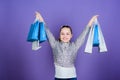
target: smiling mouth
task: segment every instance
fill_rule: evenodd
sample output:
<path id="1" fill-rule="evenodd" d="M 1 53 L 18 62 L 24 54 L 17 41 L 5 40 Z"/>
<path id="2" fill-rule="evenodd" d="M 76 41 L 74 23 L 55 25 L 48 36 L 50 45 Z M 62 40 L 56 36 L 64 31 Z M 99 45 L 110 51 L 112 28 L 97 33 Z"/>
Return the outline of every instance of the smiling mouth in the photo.
<path id="1" fill-rule="evenodd" d="M 63 39 L 63 41 L 68 41 L 68 39 Z"/>
<path id="2" fill-rule="evenodd" d="M 63 40 L 68 40 L 68 38 L 63 38 Z"/>

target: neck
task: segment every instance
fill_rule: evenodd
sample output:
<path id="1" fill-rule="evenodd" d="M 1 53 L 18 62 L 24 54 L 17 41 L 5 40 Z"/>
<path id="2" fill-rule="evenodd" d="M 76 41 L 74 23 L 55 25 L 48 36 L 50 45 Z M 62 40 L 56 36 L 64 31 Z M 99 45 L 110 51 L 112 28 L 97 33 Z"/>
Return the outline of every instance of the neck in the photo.
<path id="1" fill-rule="evenodd" d="M 59 42 L 66 43 L 71 43 L 69 42 L 65 42 L 61 41 Z"/>

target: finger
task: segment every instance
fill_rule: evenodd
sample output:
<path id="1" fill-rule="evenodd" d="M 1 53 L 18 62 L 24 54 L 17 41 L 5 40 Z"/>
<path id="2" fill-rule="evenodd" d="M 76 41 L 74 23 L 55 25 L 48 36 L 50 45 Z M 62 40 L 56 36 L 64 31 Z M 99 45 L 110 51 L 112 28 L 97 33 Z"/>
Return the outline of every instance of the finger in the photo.
<path id="1" fill-rule="evenodd" d="M 40 15 L 40 13 L 36 11 L 35 13 L 36 15 Z"/>
<path id="2" fill-rule="evenodd" d="M 99 15 L 96 15 L 97 18 Z"/>

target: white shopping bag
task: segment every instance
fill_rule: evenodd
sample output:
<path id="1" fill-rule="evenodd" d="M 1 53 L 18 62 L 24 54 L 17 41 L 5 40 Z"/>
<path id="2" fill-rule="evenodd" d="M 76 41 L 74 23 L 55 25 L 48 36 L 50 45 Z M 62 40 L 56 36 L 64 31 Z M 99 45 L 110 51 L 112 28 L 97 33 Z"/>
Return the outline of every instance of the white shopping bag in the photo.
<path id="1" fill-rule="evenodd" d="M 96 19 L 92 26 L 91 27 L 88 37 L 87 43 L 86 44 L 85 51 L 83 52 L 92 53 L 93 44 L 94 30 L 95 26 L 93 25 L 96 24 L 98 25 L 98 33 L 99 37 L 98 35 L 99 42 L 99 46 L 98 46 L 100 51 L 98 52 L 106 52 L 107 50 L 107 49 L 103 35 L 101 30 L 100 25 L 97 19 Z"/>

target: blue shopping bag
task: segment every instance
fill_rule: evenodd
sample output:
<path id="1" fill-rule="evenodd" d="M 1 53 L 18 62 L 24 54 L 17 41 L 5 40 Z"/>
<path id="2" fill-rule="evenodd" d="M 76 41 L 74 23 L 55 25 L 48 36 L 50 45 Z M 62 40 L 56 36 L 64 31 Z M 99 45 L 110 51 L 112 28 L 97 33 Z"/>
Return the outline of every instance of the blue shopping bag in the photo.
<path id="1" fill-rule="evenodd" d="M 39 41 L 40 43 L 46 41 L 47 39 L 47 37 L 45 29 L 45 24 L 42 22 L 40 22 L 40 30 L 39 34 L 40 32 Z"/>
<path id="2" fill-rule="evenodd" d="M 94 30 L 93 43 L 93 47 L 95 47 L 99 46 L 99 39 L 98 30 L 98 26 L 99 25 L 95 24 L 94 24 L 93 28 L 94 26 Z"/>
<path id="3" fill-rule="evenodd" d="M 32 42 L 38 40 L 39 40 L 39 21 L 34 22 L 33 24 L 31 24 L 30 28 L 27 39 L 28 42 Z"/>

